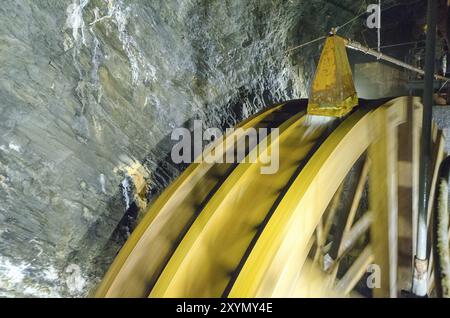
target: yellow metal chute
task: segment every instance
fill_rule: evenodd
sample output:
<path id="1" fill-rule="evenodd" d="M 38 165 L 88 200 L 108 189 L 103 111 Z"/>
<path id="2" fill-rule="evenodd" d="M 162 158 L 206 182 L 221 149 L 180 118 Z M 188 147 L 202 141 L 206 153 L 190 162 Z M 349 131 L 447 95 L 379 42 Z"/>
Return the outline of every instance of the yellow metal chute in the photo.
<path id="1" fill-rule="evenodd" d="M 358 103 L 358 99 L 352 77 L 351 70 L 346 51 L 344 39 L 335 35 L 327 37 L 318 65 L 312 87 L 307 110 L 308 114 L 326 116 L 341 117 L 349 113 Z"/>

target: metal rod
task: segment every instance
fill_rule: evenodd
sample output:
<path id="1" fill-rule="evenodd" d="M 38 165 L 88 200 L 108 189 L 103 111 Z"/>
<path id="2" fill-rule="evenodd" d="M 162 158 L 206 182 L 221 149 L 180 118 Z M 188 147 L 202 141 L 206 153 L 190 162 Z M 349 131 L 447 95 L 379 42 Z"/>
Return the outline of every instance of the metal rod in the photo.
<path id="1" fill-rule="evenodd" d="M 379 0 L 378 3 L 378 15 L 377 20 L 378 18 L 377 33 L 377 46 L 378 52 L 381 52 L 380 48 L 381 44 L 381 0 Z"/>
<path id="2" fill-rule="evenodd" d="M 348 39 L 344 39 L 346 47 L 355 50 L 360 51 L 364 53 L 375 57 L 380 60 L 383 60 L 396 65 L 412 71 L 420 74 L 425 76 L 425 71 L 421 69 L 394 58 L 372 49 L 367 47 L 363 45 L 358 42 Z M 437 74 L 431 75 L 436 79 L 445 81 L 450 80 L 449 78 Z"/>
<path id="3" fill-rule="evenodd" d="M 433 81 L 435 65 L 436 24 L 437 8 L 437 1 L 433 0 L 428 0 L 427 11 L 427 26 L 426 49 L 424 85 L 423 100 L 423 115 L 419 177 L 419 204 L 417 226 L 417 237 L 414 269 L 412 291 L 416 296 L 426 296 L 427 292 L 427 268 L 428 264 L 427 257 L 427 213 L 429 180 L 428 175 L 431 153 L 431 134 L 432 116 L 433 94 Z"/>

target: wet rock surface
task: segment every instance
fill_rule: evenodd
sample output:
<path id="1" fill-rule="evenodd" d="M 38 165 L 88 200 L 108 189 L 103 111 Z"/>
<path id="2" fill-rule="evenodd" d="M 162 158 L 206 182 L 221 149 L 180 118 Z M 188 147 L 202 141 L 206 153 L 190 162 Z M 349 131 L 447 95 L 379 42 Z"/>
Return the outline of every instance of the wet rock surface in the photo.
<path id="1" fill-rule="evenodd" d="M 438 128 L 443 130 L 444 135 L 446 139 L 445 149 L 446 153 L 450 153 L 450 137 L 449 139 L 450 133 L 450 107 L 448 106 L 439 106 L 435 105 L 434 107 L 433 105 L 433 119 L 436 124 L 437 124 Z"/>
<path id="2" fill-rule="evenodd" d="M 170 133 L 176 127 L 187 125 L 192 118 L 202 119 L 207 127 L 229 127 L 268 105 L 278 101 L 306 96 L 307 88 L 319 50 L 318 43 L 292 55 L 284 53 L 289 47 L 324 34 L 333 26 L 352 18 L 352 11 L 340 10 L 328 2 L 250 0 L 242 1 L 178 0 L 132 1 L 116 0 L 4 0 L 0 9 L 0 296 L 53 297 L 86 296 L 93 290 L 148 204 L 184 168 L 173 164 L 166 157 L 171 148 Z M 356 10 L 362 5 L 352 1 L 341 1 L 342 5 Z"/>

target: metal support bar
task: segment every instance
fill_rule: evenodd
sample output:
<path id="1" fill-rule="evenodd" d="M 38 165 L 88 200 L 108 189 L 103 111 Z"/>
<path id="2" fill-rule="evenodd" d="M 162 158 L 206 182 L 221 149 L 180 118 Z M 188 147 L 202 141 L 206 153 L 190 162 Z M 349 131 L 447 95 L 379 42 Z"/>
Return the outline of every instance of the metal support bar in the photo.
<path id="1" fill-rule="evenodd" d="M 431 135 L 432 115 L 433 93 L 433 83 L 435 60 L 436 27 L 437 1 L 432 0 L 428 0 L 427 13 L 427 27 L 426 50 L 424 86 L 423 102 L 424 106 L 423 111 L 423 121 L 421 143 L 420 170 L 419 171 L 419 204 L 417 226 L 417 238 L 413 277 L 412 292 L 418 296 L 426 296 L 427 292 L 427 268 L 428 264 L 427 255 L 427 219 L 428 189 L 429 185 L 428 174 L 431 152 Z"/>
<path id="2" fill-rule="evenodd" d="M 360 51 L 364 53 L 375 57 L 380 60 L 384 60 L 385 61 L 401 67 L 420 74 L 425 76 L 425 71 L 419 68 L 413 66 L 397 59 L 389 56 L 360 44 L 360 43 L 349 39 L 345 39 L 345 45 L 349 48 L 355 50 Z M 432 75 L 435 79 L 445 81 L 450 80 L 449 78 L 436 74 Z"/>

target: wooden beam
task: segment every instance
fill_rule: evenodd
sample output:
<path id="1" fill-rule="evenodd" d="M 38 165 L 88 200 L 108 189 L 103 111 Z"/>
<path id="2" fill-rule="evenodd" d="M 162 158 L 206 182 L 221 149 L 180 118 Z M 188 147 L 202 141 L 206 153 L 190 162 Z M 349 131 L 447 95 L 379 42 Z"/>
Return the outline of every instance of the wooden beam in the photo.
<path id="1" fill-rule="evenodd" d="M 371 229 L 371 240 L 373 244 L 374 263 L 381 267 L 381 287 L 373 290 L 374 297 L 397 297 L 397 263 L 398 253 L 397 249 L 398 231 L 397 225 L 398 211 L 398 192 L 397 157 L 397 127 L 406 117 L 406 103 L 402 113 L 399 109 L 389 108 L 384 112 L 378 112 L 374 119 L 381 136 L 373 143 L 369 149 L 369 153 L 372 163 L 369 180 L 370 208 L 373 213 L 373 221 Z"/>
<path id="2" fill-rule="evenodd" d="M 423 105 L 419 102 L 414 102 L 413 105 L 412 124 L 413 122 L 412 133 L 412 256 L 411 263 L 414 268 L 414 259 L 416 247 L 417 239 L 417 221 L 418 217 L 419 197 L 419 177 L 420 155 L 420 151 L 422 123 L 422 119 Z"/>

